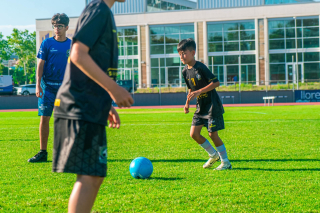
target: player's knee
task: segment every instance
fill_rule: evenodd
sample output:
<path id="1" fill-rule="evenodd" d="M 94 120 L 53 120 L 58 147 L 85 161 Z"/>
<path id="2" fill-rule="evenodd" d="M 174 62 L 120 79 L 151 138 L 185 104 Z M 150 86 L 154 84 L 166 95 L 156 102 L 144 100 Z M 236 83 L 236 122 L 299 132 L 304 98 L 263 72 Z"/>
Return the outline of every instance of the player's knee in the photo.
<path id="1" fill-rule="evenodd" d="M 104 178 L 105 177 L 92 176 L 82 175 L 78 175 L 77 181 L 84 183 L 82 184 L 87 184 L 91 186 L 91 187 L 98 188 L 100 187 L 103 182 Z"/>
<path id="2" fill-rule="evenodd" d="M 50 122 L 50 118 L 52 117 L 49 116 L 41 116 L 41 123 L 49 123 Z"/>
<path id="3" fill-rule="evenodd" d="M 103 182 L 104 178 L 102 177 L 94 177 L 94 180 L 93 178 L 92 183 L 93 187 L 98 188 L 100 187 Z"/>
<path id="4" fill-rule="evenodd" d="M 197 140 L 200 136 L 201 135 L 194 132 L 190 132 L 190 137 L 191 137 L 196 140 L 196 138 Z"/>
<path id="5" fill-rule="evenodd" d="M 214 139 L 218 139 L 219 138 L 218 133 L 217 131 L 213 132 L 209 132 L 209 137 L 214 140 Z"/>

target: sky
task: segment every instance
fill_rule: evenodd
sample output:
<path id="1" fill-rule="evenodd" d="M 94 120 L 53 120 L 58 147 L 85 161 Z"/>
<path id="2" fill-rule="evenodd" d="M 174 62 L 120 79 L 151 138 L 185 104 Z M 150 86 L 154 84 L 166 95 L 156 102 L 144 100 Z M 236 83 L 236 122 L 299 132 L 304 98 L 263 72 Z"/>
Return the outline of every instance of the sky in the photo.
<path id="1" fill-rule="evenodd" d="M 32 32 L 36 30 L 35 27 L 35 20 L 38 19 L 50 18 L 56 13 L 66 13 L 70 17 L 78 17 L 81 13 L 85 6 L 85 0 L 0 0 L 0 31 L 5 37 L 11 35 L 13 28 L 18 28 L 19 30 L 23 30 L 27 29 Z"/>

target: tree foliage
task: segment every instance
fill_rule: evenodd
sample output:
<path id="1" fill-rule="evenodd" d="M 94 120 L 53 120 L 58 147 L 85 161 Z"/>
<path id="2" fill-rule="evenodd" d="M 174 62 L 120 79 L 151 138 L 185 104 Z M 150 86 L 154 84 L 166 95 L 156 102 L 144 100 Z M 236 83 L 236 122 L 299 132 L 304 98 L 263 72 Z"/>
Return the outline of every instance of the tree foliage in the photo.
<path id="1" fill-rule="evenodd" d="M 12 55 L 18 56 L 18 60 L 15 69 L 9 72 L 13 75 L 14 84 L 23 84 L 26 80 L 28 84 L 35 82 L 35 77 L 36 55 L 36 32 L 32 32 L 32 33 L 27 30 L 21 31 L 17 29 L 13 29 L 12 35 L 6 37 L 8 38 L 3 40 L 3 36 L 0 32 L 0 58 L 3 60 L 9 60 Z M 0 72 L 8 74 L 7 68 L 5 68 L 0 60 Z"/>
<path id="2" fill-rule="evenodd" d="M 31 33 L 30 34 L 28 30 L 22 31 L 21 31 L 17 29 L 13 29 L 13 33 L 9 36 L 7 37 L 8 39 L 8 44 L 11 50 L 14 54 L 18 56 L 19 59 L 17 63 L 15 71 L 13 76 L 14 82 L 19 84 L 25 81 L 27 81 L 27 83 L 33 83 L 35 80 L 34 76 L 36 63 L 36 34 L 35 32 Z M 29 78 L 26 78 L 27 75 Z"/>
<path id="3" fill-rule="evenodd" d="M 7 60 L 9 59 L 11 55 L 7 40 L 3 39 L 3 36 L 1 32 L 0 33 L 0 75 L 1 75 L 6 72 L 7 72 L 8 68 L 7 68 L 2 64 L 3 60 Z"/>

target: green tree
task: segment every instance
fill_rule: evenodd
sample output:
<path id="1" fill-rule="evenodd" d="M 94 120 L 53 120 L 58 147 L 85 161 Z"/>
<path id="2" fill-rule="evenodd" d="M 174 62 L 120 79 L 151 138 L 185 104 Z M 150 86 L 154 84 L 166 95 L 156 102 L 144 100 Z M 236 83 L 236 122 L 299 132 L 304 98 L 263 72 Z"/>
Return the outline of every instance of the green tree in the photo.
<path id="1" fill-rule="evenodd" d="M 18 29 L 13 29 L 13 33 L 8 38 L 8 44 L 10 49 L 14 54 L 18 56 L 19 59 L 17 63 L 16 68 L 14 71 L 13 77 L 15 84 L 21 84 L 25 82 L 30 83 L 36 82 L 34 77 L 36 62 L 36 32 L 31 33 L 27 30 L 23 31 L 19 31 Z"/>
<path id="2" fill-rule="evenodd" d="M 8 72 L 8 68 L 3 65 L 3 60 L 9 60 L 11 55 L 11 53 L 8 45 L 8 41 L 4 39 L 2 34 L 0 31 L 0 75 L 7 74 Z"/>

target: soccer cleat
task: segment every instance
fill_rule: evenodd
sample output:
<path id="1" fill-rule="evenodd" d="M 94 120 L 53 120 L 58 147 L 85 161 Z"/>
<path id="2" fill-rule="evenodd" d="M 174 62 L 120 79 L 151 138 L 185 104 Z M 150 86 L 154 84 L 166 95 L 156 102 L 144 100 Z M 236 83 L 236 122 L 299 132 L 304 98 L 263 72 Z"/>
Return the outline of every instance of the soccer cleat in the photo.
<path id="1" fill-rule="evenodd" d="M 220 170 L 218 171 L 223 170 L 230 169 L 231 171 L 232 167 L 230 162 L 223 162 L 216 168 L 214 169 L 216 170 Z"/>
<path id="2" fill-rule="evenodd" d="M 203 168 L 208 168 L 212 167 L 214 163 L 220 160 L 220 156 L 219 156 L 218 152 L 214 152 L 216 153 L 212 156 L 211 155 L 209 159 L 203 166 Z"/>
<path id="3" fill-rule="evenodd" d="M 42 151 L 39 152 L 33 157 L 29 159 L 28 158 L 28 162 L 32 163 L 39 162 L 46 162 L 47 160 L 47 152 L 40 152 Z"/>

